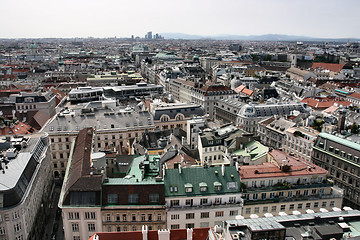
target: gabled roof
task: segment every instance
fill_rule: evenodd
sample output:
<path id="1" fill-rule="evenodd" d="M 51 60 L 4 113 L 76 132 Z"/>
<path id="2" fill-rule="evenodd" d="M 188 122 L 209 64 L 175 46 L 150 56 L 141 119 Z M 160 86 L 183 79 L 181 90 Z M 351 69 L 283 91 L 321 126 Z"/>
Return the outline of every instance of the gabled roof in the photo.
<path id="1" fill-rule="evenodd" d="M 327 70 L 334 72 L 339 72 L 341 71 L 345 64 L 341 64 L 325 63 L 313 63 L 312 67 L 314 70 L 318 68 L 326 69 Z"/>
<path id="2" fill-rule="evenodd" d="M 91 160 L 92 140 L 94 132 L 94 128 L 85 128 L 78 133 L 75 143 L 75 146 L 73 152 L 72 159 L 68 179 L 66 185 L 66 192 L 73 191 L 101 191 L 102 175 L 91 175 Z"/>
<path id="3" fill-rule="evenodd" d="M 179 173 L 179 169 L 166 169 L 164 178 L 165 192 L 165 197 L 188 196 L 194 196 L 201 195 L 205 196 L 210 195 L 218 195 L 232 193 L 236 193 L 240 191 L 240 185 L 239 176 L 235 166 L 224 166 L 224 177 L 222 174 L 222 167 L 211 167 L 207 168 L 201 167 L 181 168 L 181 173 Z M 200 183 L 206 183 L 207 187 L 207 191 L 200 191 Z M 214 183 L 218 182 L 222 184 L 221 190 L 215 190 Z M 186 192 L 185 185 L 190 187 L 190 183 L 192 186 L 192 192 Z"/>

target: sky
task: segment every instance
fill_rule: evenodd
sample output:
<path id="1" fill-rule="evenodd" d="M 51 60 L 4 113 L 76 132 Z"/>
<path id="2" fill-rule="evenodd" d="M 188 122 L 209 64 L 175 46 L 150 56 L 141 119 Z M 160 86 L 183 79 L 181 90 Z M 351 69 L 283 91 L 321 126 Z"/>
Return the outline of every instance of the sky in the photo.
<path id="1" fill-rule="evenodd" d="M 326 38 L 360 38 L 360 0 L 354 0 L 218 0 L 83 0 L 1 0 L 0 29 L 0 38 L 82 37 L 130 37 L 131 35 L 143 37 L 149 31 L 156 33 L 180 33 L 209 36 L 222 34 L 237 35 L 246 35 L 280 34 Z"/>

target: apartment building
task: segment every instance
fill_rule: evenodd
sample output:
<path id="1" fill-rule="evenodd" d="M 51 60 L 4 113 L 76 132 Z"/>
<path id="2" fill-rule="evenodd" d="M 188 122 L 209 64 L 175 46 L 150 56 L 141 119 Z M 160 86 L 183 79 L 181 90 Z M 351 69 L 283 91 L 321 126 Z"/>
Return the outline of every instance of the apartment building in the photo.
<path id="1" fill-rule="evenodd" d="M 238 112 L 237 125 L 242 127 L 245 131 L 252 133 L 257 133 L 258 124 L 260 121 L 275 115 L 280 116 L 286 116 L 291 115 L 294 111 L 298 111 L 301 113 L 307 112 L 306 108 L 306 104 L 298 102 L 288 102 L 290 103 L 282 102 L 277 103 L 254 104 L 247 104 L 241 107 L 240 111 Z"/>
<path id="2" fill-rule="evenodd" d="M 228 99 L 220 100 L 215 103 L 214 109 L 215 113 L 215 118 L 218 120 L 222 120 L 224 124 L 225 123 L 231 123 L 236 124 L 237 122 L 238 114 L 240 110 L 247 103 L 242 102 L 235 98 L 236 99 Z"/>
<path id="3" fill-rule="evenodd" d="M 212 167 L 206 168 L 202 167 L 198 167 L 171 169 L 165 169 L 164 183 L 165 189 L 165 196 L 167 212 L 167 229 L 174 229 L 211 227 L 217 225 L 221 225 L 223 220 L 233 219 L 241 213 L 242 203 L 239 176 L 235 166 L 222 166 L 220 167 Z"/>
<path id="4" fill-rule="evenodd" d="M 9 102 L 14 103 L 15 103 L 15 107 L 17 112 L 20 113 L 24 113 L 31 112 L 40 111 L 46 114 L 50 117 L 54 116 L 56 113 L 55 109 L 56 105 L 56 98 L 55 94 L 51 91 L 49 91 L 44 93 L 40 92 L 21 92 L 18 94 L 13 94 L 9 96 Z"/>
<path id="5" fill-rule="evenodd" d="M 230 164 L 230 159 L 228 158 L 228 154 L 238 149 L 242 149 L 244 145 L 253 140 L 253 135 L 246 132 L 233 126 L 228 124 L 223 126 L 218 129 L 211 130 L 201 132 L 198 136 L 198 142 L 199 158 L 202 165 L 207 165 L 226 164 Z"/>
<path id="6" fill-rule="evenodd" d="M 177 101 L 184 102 L 190 102 L 201 105 L 209 116 L 211 118 L 215 117 L 214 111 L 214 107 L 216 102 L 222 99 L 234 98 L 235 92 L 228 87 L 218 84 L 207 85 L 199 82 L 195 80 L 194 81 L 182 79 L 178 78 L 170 81 L 170 92 Z"/>
<path id="7" fill-rule="evenodd" d="M 47 134 L 35 134 L 24 137 L 10 138 L 2 138 L 0 146 L 1 150 L 0 169 L 0 239 L 4 240 L 7 239 L 21 240 L 26 239 L 38 239 L 43 233 L 43 228 L 46 224 L 46 209 L 43 207 L 48 205 L 51 191 L 52 181 L 52 166 L 50 158 L 49 141 Z"/>
<path id="8" fill-rule="evenodd" d="M 360 192 L 360 159 L 359 161 L 360 153 L 360 144 L 348 140 L 341 137 L 325 133 L 320 133 L 314 144 L 311 159 L 313 163 L 328 170 L 331 177 L 336 185 L 344 190 L 344 205 L 355 208 L 359 208 L 360 204 L 359 194 Z"/>
<path id="9" fill-rule="evenodd" d="M 269 157 L 268 162 L 258 165 L 240 166 L 239 174 L 240 180 L 246 187 L 243 195 L 244 203 L 242 214 L 245 218 L 278 215 L 280 211 L 289 214 L 305 213 L 307 209 L 320 210 L 321 208 L 329 210 L 335 207 L 341 207 L 343 198 L 342 191 L 333 186 L 333 183 L 327 180 L 328 171 L 320 167 L 310 163 L 293 157 L 279 150 L 272 150 L 268 155 Z"/>
<path id="10" fill-rule="evenodd" d="M 311 161 L 311 154 L 315 140 L 316 139 L 319 132 L 311 128 L 305 127 L 292 127 L 285 130 L 285 136 L 283 140 L 282 148 L 284 152 L 294 155 L 294 156 L 307 161 Z"/>
<path id="11" fill-rule="evenodd" d="M 109 107 L 105 104 L 93 105 L 90 104 L 86 107 L 70 109 L 65 109 L 60 112 L 48 122 L 46 126 L 41 130 L 48 133 L 51 143 L 51 157 L 54 169 L 54 177 L 62 180 L 65 174 L 67 159 L 69 158 L 71 142 L 81 129 L 89 127 L 95 127 L 95 145 L 94 147 L 96 151 L 103 150 L 109 150 L 117 152 L 129 152 L 129 140 L 142 135 L 146 129 L 148 131 L 153 131 L 155 127 L 152 116 L 149 112 L 143 111 L 138 112 L 131 108 L 115 108 Z"/>
<path id="12" fill-rule="evenodd" d="M 128 169 L 125 177 L 115 178 L 111 178 L 107 177 L 106 169 L 106 159 L 104 153 L 92 153 L 95 134 L 94 128 L 86 128 L 80 131 L 73 143 L 60 197 L 59 205 L 63 213 L 64 231 L 66 239 L 87 239 L 97 232 L 139 231 L 143 225 L 147 225 L 150 231 L 152 229 L 156 230 L 165 228 L 166 222 L 166 217 L 164 197 L 164 185 L 161 177 L 156 178 L 159 174 L 159 166 L 160 158 L 157 156 L 142 156 L 134 158 L 132 162 L 126 161 L 131 164 Z M 117 164 L 122 165 L 121 159 Z"/>
<path id="13" fill-rule="evenodd" d="M 151 105 L 151 113 L 153 117 L 156 128 L 162 130 L 166 130 L 176 128 L 180 128 L 186 130 L 187 121 L 195 117 L 202 117 L 205 115 L 205 111 L 201 105 L 189 103 L 159 103 L 153 102 Z"/>
<path id="14" fill-rule="evenodd" d="M 295 123 L 279 117 L 270 117 L 259 122 L 257 132 L 260 137 L 261 142 L 267 146 L 276 149 L 282 149 L 283 145 L 283 142 L 285 138 L 286 134 L 285 134 L 287 129 L 295 126 Z"/>

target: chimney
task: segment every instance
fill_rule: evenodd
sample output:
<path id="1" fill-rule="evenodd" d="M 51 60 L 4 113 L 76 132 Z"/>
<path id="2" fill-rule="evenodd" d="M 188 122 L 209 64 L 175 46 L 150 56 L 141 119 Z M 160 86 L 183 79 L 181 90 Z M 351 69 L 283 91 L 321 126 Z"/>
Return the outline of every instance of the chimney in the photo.
<path id="1" fill-rule="evenodd" d="M 225 174 L 225 167 L 223 163 L 221 168 L 222 172 L 222 176 L 226 175 Z"/>
<path id="2" fill-rule="evenodd" d="M 236 171 L 240 170 L 239 169 L 239 164 L 236 160 L 235 164 L 236 168 Z"/>
<path id="3" fill-rule="evenodd" d="M 187 240 L 192 240 L 193 238 L 193 229 L 192 228 L 188 228 L 187 231 Z"/>
<path id="4" fill-rule="evenodd" d="M 170 230 L 166 229 L 162 230 L 158 230 L 158 240 L 170 240 Z"/>
<path id="5" fill-rule="evenodd" d="M 147 225 L 143 225 L 142 228 L 142 240 L 148 240 L 148 229 Z"/>
<path id="6" fill-rule="evenodd" d="M 182 171 L 181 164 L 178 164 L 179 175 L 180 174 L 181 174 Z"/>

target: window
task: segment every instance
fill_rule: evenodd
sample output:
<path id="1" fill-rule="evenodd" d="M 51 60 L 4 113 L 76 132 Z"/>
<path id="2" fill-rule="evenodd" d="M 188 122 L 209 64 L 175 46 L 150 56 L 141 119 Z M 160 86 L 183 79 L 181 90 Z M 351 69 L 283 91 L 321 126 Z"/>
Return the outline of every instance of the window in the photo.
<path id="1" fill-rule="evenodd" d="M 221 204 L 222 200 L 222 198 L 215 198 L 215 204 Z"/>
<path id="2" fill-rule="evenodd" d="M 259 207 L 255 207 L 254 210 L 255 215 L 257 213 L 259 213 Z"/>
<path id="3" fill-rule="evenodd" d="M 14 239 L 17 240 L 23 240 L 23 235 L 19 235 L 21 236 L 18 236 Z"/>
<path id="4" fill-rule="evenodd" d="M 79 232 L 79 227 L 78 223 L 72 223 L 72 231 L 75 232 Z"/>
<path id="5" fill-rule="evenodd" d="M 19 232 L 21 229 L 21 223 L 16 223 L 14 226 L 14 230 L 15 232 Z"/>
<path id="6" fill-rule="evenodd" d="M 127 221 L 127 216 L 128 215 L 124 214 L 122 216 L 123 221 Z"/>
<path id="7" fill-rule="evenodd" d="M 19 212 L 17 211 L 16 210 L 13 214 L 13 219 L 18 219 L 19 217 Z"/>
<path id="8" fill-rule="evenodd" d="M 85 212 L 85 219 L 95 219 L 95 212 Z"/>
<path id="9" fill-rule="evenodd" d="M 280 210 L 283 211 L 285 210 L 286 206 L 287 205 L 281 205 L 281 206 Z"/>
<path id="10" fill-rule="evenodd" d="M 209 218 L 209 212 L 201 212 L 201 218 Z"/>
<path id="11" fill-rule="evenodd" d="M 89 223 L 88 226 L 88 230 L 91 232 L 95 232 L 95 224 L 93 223 Z"/>
<path id="12" fill-rule="evenodd" d="M 322 207 L 326 207 L 327 206 L 327 202 L 322 202 Z"/>
<path id="13" fill-rule="evenodd" d="M 175 225 L 171 225 L 171 229 L 180 229 L 180 225 L 178 224 L 173 224 Z"/>
<path id="14" fill-rule="evenodd" d="M 274 212 L 276 212 L 277 208 L 276 206 L 272 206 L 272 207 L 271 211 Z"/>
<path id="15" fill-rule="evenodd" d="M 111 221 L 111 216 L 112 215 L 108 214 L 106 216 L 106 221 Z"/>
<path id="16" fill-rule="evenodd" d="M 334 207 L 335 203 L 336 202 L 332 201 L 330 203 L 330 207 Z"/>
<path id="17" fill-rule="evenodd" d="M 73 236 L 73 240 L 80 240 L 80 236 Z"/>
<path id="18" fill-rule="evenodd" d="M 186 219 L 194 219 L 194 213 L 186 213 Z"/>
<path id="19" fill-rule="evenodd" d="M 134 204 L 138 203 L 139 199 L 139 195 L 137 194 L 129 194 L 128 197 L 128 203 L 130 204 Z"/>
<path id="20" fill-rule="evenodd" d="M 117 227 L 117 232 L 120 232 L 121 231 L 121 227 Z"/>
<path id="21" fill-rule="evenodd" d="M 162 216 L 163 215 L 159 214 L 157 216 L 157 221 L 161 221 L 162 220 Z"/>
<path id="22" fill-rule="evenodd" d="M 186 228 L 194 228 L 194 223 L 188 223 L 187 225 L 186 223 Z"/>
<path id="23" fill-rule="evenodd" d="M 246 208 L 245 210 L 246 214 L 250 214 L 251 212 L 251 208 Z"/>
<path id="24" fill-rule="evenodd" d="M 172 214 L 171 216 L 171 220 L 175 220 L 179 219 L 179 214 Z"/>
<path id="25" fill-rule="evenodd" d="M 187 193 L 193 192 L 192 191 L 192 187 L 186 187 L 185 189 Z"/>
<path id="26" fill-rule="evenodd" d="M 171 206 L 179 206 L 179 200 L 171 200 L 170 203 Z"/>
<path id="27" fill-rule="evenodd" d="M 116 216 L 116 221 L 120 221 L 120 215 L 118 213 Z"/>
<path id="28" fill-rule="evenodd" d="M 229 216 L 234 216 L 238 215 L 238 210 L 231 210 L 229 214 Z"/>
<path id="29" fill-rule="evenodd" d="M 136 221 L 136 214 L 132 214 L 132 221 Z"/>
<path id="30" fill-rule="evenodd" d="M 190 206 L 194 205 L 193 204 L 193 199 L 186 199 L 185 204 L 185 205 Z"/>
<path id="31" fill-rule="evenodd" d="M 157 193 L 153 193 L 155 194 L 149 194 L 149 203 L 159 203 L 159 194 Z"/>
<path id="32" fill-rule="evenodd" d="M 294 209 L 294 204 L 290 204 L 289 209 L 292 210 Z"/>
<path id="33" fill-rule="evenodd" d="M 268 212 L 268 208 L 269 207 L 265 206 L 263 208 L 263 213 L 267 213 Z"/>
<path id="34" fill-rule="evenodd" d="M 319 202 L 315 202 L 314 204 L 314 208 L 318 208 L 319 206 Z"/>
<path id="35" fill-rule="evenodd" d="M 107 229 L 108 232 L 111 232 L 111 226 L 108 226 Z"/>
<path id="36" fill-rule="evenodd" d="M 118 202 L 118 194 L 109 194 L 107 195 L 108 203 L 109 204 L 117 204 Z"/>
<path id="37" fill-rule="evenodd" d="M 224 215 L 224 211 L 219 211 L 215 212 L 215 217 L 223 217 Z"/>
<path id="38" fill-rule="evenodd" d="M 148 214 L 148 221 L 152 221 L 152 214 Z"/>
<path id="39" fill-rule="evenodd" d="M 201 199 L 200 200 L 200 205 L 206 205 L 208 203 L 208 199 L 207 198 L 203 198 Z"/>
<path id="40" fill-rule="evenodd" d="M 298 205 L 298 209 L 302 209 L 303 205 L 304 204 L 300 203 Z"/>
<path id="41" fill-rule="evenodd" d="M 137 230 L 136 226 L 133 226 L 132 229 L 132 231 L 137 231 Z"/>
<path id="42" fill-rule="evenodd" d="M 0 235 L 5 235 L 6 233 L 5 227 L 0 227 Z"/>
<path id="43" fill-rule="evenodd" d="M 306 209 L 309 209 L 311 207 L 311 203 L 306 203 Z"/>
<path id="44" fill-rule="evenodd" d="M 236 201 L 236 197 L 229 197 L 229 203 L 235 203 Z"/>

